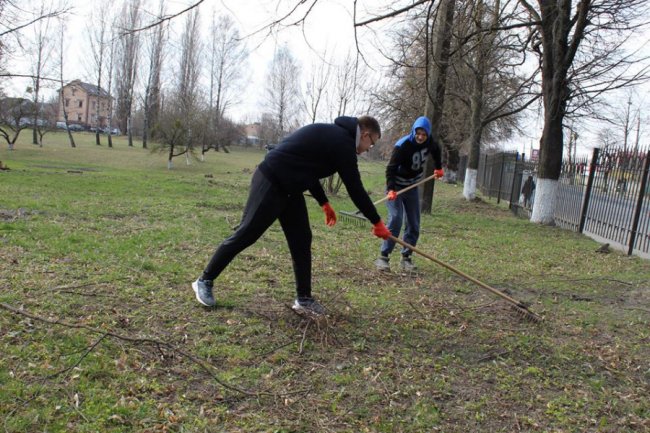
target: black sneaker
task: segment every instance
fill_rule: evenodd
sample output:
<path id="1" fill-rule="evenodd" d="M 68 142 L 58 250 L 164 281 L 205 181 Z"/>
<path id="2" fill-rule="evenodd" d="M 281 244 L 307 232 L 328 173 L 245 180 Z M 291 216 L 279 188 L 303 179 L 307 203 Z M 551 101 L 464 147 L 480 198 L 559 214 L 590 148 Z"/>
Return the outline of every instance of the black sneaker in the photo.
<path id="1" fill-rule="evenodd" d="M 298 313 L 306 313 L 317 316 L 324 315 L 326 312 L 325 308 L 317 301 L 311 297 L 309 298 L 299 298 L 295 299 L 292 309 Z"/>
<path id="2" fill-rule="evenodd" d="M 195 293 L 197 300 L 202 304 L 206 306 L 211 307 L 215 305 L 216 303 L 212 293 L 213 287 L 213 281 L 209 280 L 204 280 L 200 278 L 192 283 L 192 287 Z"/>

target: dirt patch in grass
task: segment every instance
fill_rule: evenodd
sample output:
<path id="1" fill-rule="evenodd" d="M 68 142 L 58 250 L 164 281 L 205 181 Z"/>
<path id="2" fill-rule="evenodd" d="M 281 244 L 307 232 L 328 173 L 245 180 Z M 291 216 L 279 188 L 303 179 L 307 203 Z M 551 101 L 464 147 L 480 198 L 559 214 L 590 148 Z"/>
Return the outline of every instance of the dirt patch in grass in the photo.
<path id="1" fill-rule="evenodd" d="M 18 220 L 26 219 L 35 212 L 22 208 L 17 209 L 0 209 L 0 221 L 11 222 Z"/>

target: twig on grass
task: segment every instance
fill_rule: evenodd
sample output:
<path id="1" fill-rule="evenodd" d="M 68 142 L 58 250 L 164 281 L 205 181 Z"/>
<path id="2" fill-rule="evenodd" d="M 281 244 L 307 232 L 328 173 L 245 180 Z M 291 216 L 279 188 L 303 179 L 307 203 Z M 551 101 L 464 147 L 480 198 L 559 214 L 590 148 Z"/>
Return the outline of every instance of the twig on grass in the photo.
<path id="1" fill-rule="evenodd" d="M 67 285 L 58 286 L 53 288 L 52 290 L 57 291 L 61 291 L 71 289 L 75 289 L 93 286 L 101 284 L 110 283 L 117 281 L 124 281 L 128 279 L 125 277 L 116 277 L 118 278 L 110 279 L 105 281 L 89 282 L 81 284 Z"/>
<path id="2" fill-rule="evenodd" d="M 268 351 L 261 354 L 260 357 L 263 358 L 267 357 L 268 356 L 285 347 L 295 344 L 295 341 L 292 340 L 288 342 L 281 345 L 277 347 L 275 347 Z"/>
<path id="3" fill-rule="evenodd" d="M 71 366 L 47 376 L 46 379 L 51 379 L 61 374 L 69 372 L 78 366 L 83 360 L 87 356 L 98 346 L 100 342 L 104 340 L 109 334 L 104 333 L 96 342 L 92 344 L 76 362 Z"/>
<path id="4" fill-rule="evenodd" d="M 638 310 L 643 311 L 647 313 L 650 313 L 650 309 L 648 309 L 640 307 L 622 307 L 623 309 L 628 310 Z"/>
<path id="5" fill-rule="evenodd" d="M 559 282 L 573 282 L 594 281 L 606 281 L 619 283 L 630 286 L 634 284 L 628 282 L 612 278 L 602 277 L 591 277 L 589 278 L 578 278 L 556 279 L 546 279 L 540 280 L 544 283 Z M 538 276 L 542 277 L 545 275 L 540 275 Z"/>
<path id="6" fill-rule="evenodd" d="M 66 327 L 76 329 L 83 329 L 92 333 L 104 335 L 102 339 L 107 337 L 111 337 L 132 343 L 137 343 L 150 344 L 159 348 L 164 347 L 171 351 L 180 355 L 196 364 L 208 374 L 213 380 L 226 389 L 237 392 L 244 395 L 257 397 L 265 395 L 270 396 L 283 396 L 288 394 L 275 394 L 265 391 L 251 392 L 229 384 L 221 380 L 214 374 L 213 369 L 209 364 L 193 355 L 182 350 L 167 342 L 147 337 L 133 337 L 119 334 L 109 331 L 107 331 L 80 324 L 64 322 L 60 320 L 51 320 L 16 308 L 4 303 L 0 303 L 0 308 L 8 311 L 37 321 Z M 297 391 L 289 394 L 295 394 L 303 391 Z"/>
<path id="7" fill-rule="evenodd" d="M 307 323 L 303 332 L 302 338 L 299 347 L 299 354 L 302 354 L 303 352 L 304 343 L 306 339 L 306 337 L 307 331 L 311 323 L 311 321 L 307 321 Z"/>
<path id="8" fill-rule="evenodd" d="M 408 304 L 415 312 L 419 314 L 422 319 L 427 319 L 427 318 L 413 303 L 409 301 Z"/>
<path id="9" fill-rule="evenodd" d="M 504 355 L 508 354 L 510 351 L 506 349 L 501 349 L 503 350 L 495 350 L 488 353 L 477 360 L 477 362 L 481 362 L 490 360 L 495 359 Z"/>
<path id="10" fill-rule="evenodd" d="M 112 295 L 94 293 L 90 293 L 78 292 L 70 290 L 58 290 L 58 293 L 72 294 L 75 295 L 93 297 L 112 297 Z"/>

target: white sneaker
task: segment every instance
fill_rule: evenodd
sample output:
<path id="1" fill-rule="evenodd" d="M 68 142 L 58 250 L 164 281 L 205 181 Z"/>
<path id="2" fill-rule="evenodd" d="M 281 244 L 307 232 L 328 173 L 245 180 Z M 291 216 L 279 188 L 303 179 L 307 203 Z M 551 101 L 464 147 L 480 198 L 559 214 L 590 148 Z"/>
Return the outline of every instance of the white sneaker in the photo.
<path id="1" fill-rule="evenodd" d="M 192 287 L 195 293 L 196 298 L 202 305 L 210 307 L 215 306 L 216 302 L 213 296 L 213 282 L 208 280 L 204 280 L 200 278 L 192 283 Z"/>
<path id="2" fill-rule="evenodd" d="M 326 314 L 326 310 L 319 302 L 312 298 L 296 298 L 291 308 L 298 313 L 305 313 L 318 316 Z"/>
<path id="3" fill-rule="evenodd" d="M 401 268 L 403 271 L 410 272 L 414 271 L 417 269 L 413 262 L 411 257 L 405 256 L 403 256 L 401 262 L 400 261 Z"/>
<path id="4" fill-rule="evenodd" d="M 390 272 L 389 258 L 388 257 L 380 256 L 380 257 L 376 259 L 374 263 L 378 271 L 386 272 Z"/>

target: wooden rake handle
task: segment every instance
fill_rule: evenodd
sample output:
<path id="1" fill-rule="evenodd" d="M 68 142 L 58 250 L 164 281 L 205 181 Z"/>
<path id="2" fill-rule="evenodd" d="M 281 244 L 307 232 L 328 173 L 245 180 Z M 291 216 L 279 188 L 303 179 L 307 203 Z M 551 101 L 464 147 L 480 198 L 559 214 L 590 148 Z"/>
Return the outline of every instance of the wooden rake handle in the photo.
<path id="1" fill-rule="evenodd" d="M 516 306 L 527 310 L 527 307 L 519 301 L 492 287 L 463 272 L 431 255 L 426 253 L 402 240 L 391 235 L 389 239 L 434 262 L 439 265 L 468 280 L 491 292 Z"/>
<path id="2" fill-rule="evenodd" d="M 403 193 L 419 186 L 425 183 L 430 180 L 435 179 L 435 174 L 432 175 L 421 180 L 416 183 L 396 192 L 397 196 Z M 372 203 L 374 204 L 375 206 L 387 200 L 388 199 L 387 195 L 382 198 Z"/>

